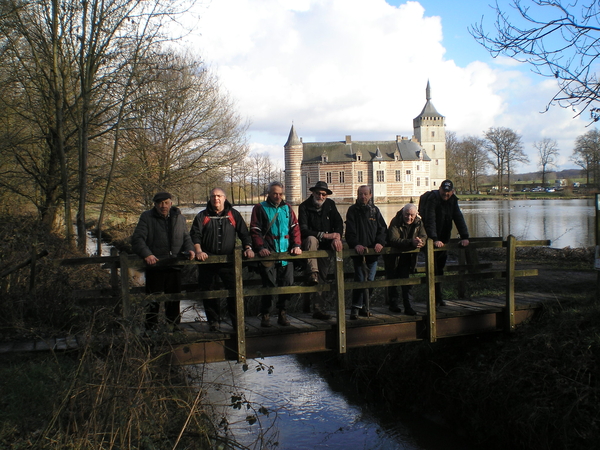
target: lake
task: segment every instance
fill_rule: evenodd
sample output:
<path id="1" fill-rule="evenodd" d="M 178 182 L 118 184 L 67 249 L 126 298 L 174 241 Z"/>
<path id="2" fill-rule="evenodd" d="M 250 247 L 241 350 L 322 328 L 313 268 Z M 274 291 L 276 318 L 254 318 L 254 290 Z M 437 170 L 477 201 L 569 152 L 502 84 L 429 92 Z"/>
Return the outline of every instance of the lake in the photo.
<path id="1" fill-rule="evenodd" d="M 543 199 L 541 200 L 496 200 L 459 202 L 472 237 L 506 237 L 511 234 L 520 240 L 550 240 L 552 248 L 595 246 L 595 214 L 594 199 Z M 388 224 L 397 212 L 404 205 L 390 204 L 377 204 Z M 236 208 L 241 212 L 245 220 L 249 223 L 252 206 L 241 206 Z M 205 208 L 181 208 L 186 215 L 196 213 Z M 349 205 L 337 205 L 344 219 Z M 455 229 L 452 237 L 456 236 Z"/>

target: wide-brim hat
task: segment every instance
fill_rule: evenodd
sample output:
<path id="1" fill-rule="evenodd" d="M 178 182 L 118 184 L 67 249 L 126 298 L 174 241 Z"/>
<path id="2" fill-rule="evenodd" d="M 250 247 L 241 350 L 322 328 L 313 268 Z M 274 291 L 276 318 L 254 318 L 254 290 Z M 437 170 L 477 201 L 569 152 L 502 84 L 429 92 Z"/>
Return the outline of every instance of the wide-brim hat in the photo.
<path id="1" fill-rule="evenodd" d="M 321 191 L 325 191 L 327 195 L 332 195 L 332 191 L 328 189 L 328 186 L 326 182 L 322 181 L 317 181 L 314 187 L 309 188 L 309 190 L 313 192 L 316 190 Z"/>

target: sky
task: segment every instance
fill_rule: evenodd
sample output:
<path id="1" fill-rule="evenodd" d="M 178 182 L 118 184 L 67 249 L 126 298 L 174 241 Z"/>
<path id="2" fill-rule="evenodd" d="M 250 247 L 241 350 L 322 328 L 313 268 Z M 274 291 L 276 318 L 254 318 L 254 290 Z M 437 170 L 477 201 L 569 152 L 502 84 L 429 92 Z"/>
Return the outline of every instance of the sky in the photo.
<path id="1" fill-rule="evenodd" d="M 556 81 L 533 74 L 528 66 L 503 57 L 494 59 L 468 32 L 468 27 L 483 20 L 485 29 L 493 31 L 494 15 L 488 0 L 422 0 L 418 1 L 380 0 L 207 0 L 195 3 L 188 17 L 193 25 L 183 44 L 200 57 L 219 78 L 222 89 L 234 103 L 240 115 L 249 122 L 248 142 L 252 152 L 266 153 L 283 168 L 283 148 L 292 125 L 304 142 L 339 141 L 351 134 L 353 140 L 394 140 L 397 135 L 413 136 L 412 119 L 419 115 L 425 103 L 425 88 L 429 80 L 433 105 L 446 119 L 446 130 L 455 132 L 459 138 L 469 135 L 480 137 L 491 127 L 508 127 L 519 133 L 531 163 L 515 169 L 519 173 L 539 170 L 537 152 L 533 145 L 545 137 L 557 140 L 559 150 L 558 170 L 577 167 L 569 161 L 576 137 L 590 130 L 588 116 L 575 118 L 573 110 L 554 107 L 542 114 L 557 89 Z M 498 0 L 500 6 L 508 6 L 508 0 Z"/>

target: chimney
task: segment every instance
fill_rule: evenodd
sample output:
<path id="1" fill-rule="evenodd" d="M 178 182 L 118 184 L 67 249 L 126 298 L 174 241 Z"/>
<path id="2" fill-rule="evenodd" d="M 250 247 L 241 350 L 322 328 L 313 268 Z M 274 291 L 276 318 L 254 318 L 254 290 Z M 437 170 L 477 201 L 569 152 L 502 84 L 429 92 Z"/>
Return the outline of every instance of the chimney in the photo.
<path id="1" fill-rule="evenodd" d="M 351 142 L 351 135 L 346 135 L 345 138 L 345 142 L 346 144 L 350 144 Z"/>

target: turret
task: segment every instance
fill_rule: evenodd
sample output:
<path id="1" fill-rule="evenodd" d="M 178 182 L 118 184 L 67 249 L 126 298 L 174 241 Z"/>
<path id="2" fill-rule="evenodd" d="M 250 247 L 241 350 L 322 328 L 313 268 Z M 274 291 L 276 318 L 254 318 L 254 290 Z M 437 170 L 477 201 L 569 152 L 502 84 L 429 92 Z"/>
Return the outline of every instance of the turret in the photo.
<path id="1" fill-rule="evenodd" d="M 303 146 L 302 142 L 297 135 L 294 126 L 292 125 L 287 141 L 284 146 L 285 172 L 285 197 L 287 202 L 291 204 L 298 204 L 302 202 L 301 181 L 301 166 L 303 155 Z"/>

